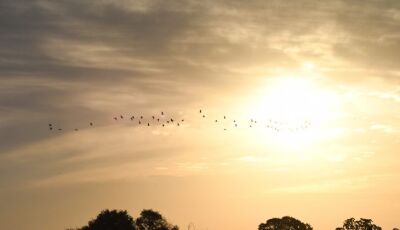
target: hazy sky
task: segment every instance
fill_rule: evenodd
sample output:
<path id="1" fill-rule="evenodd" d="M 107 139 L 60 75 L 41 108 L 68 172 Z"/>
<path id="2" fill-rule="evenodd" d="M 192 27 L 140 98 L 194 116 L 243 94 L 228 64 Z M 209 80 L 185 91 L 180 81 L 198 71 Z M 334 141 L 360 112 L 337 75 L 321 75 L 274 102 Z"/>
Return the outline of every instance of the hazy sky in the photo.
<path id="1" fill-rule="evenodd" d="M 267 0 L 244 1 L 234 0 L 96 0 L 91 1 L 73 0 L 48 1 L 44 0 L 0 0 L 0 229 L 34 229 L 48 230 L 82 226 L 103 209 L 127 209 L 135 218 L 143 208 L 154 208 L 183 229 L 193 221 L 199 230 L 232 230 L 257 229 L 258 224 L 270 218 L 290 215 L 310 224 L 316 229 L 333 229 L 350 217 L 372 218 L 376 223 L 386 229 L 400 226 L 400 64 L 400 0 L 289 1 Z M 118 115 L 160 116 L 161 110 L 167 116 L 186 120 L 182 126 L 140 126 L 135 122 L 112 119 Z M 293 125 L 278 132 L 266 128 L 265 122 L 270 119 Z M 293 126 L 306 120 L 312 124 L 306 128 L 291 132 Z M 48 131 L 48 123 L 63 128 L 62 132 Z M 249 128 L 249 119 L 257 119 L 259 125 Z M 240 123 L 238 128 L 233 128 L 233 119 Z M 207 118 L 200 117 L 199 108 L 206 114 Z"/>

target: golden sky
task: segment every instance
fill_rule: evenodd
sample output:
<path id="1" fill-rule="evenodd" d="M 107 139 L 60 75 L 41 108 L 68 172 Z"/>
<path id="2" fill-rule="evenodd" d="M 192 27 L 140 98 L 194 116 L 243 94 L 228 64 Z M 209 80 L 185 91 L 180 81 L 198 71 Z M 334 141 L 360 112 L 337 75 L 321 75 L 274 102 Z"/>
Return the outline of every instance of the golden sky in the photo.
<path id="1" fill-rule="evenodd" d="M 1 0 L 0 5 L 0 229 L 62 229 L 82 226 L 102 209 L 125 209 L 135 217 L 145 208 L 154 208 L 183 229 L 192 221 L 201 230 L 234 230 L 253 229 L 269 218 L 290 215 L 310 224 L 316 229 L 333 229 L 350 217 L 371 218 L 386 230 L 400 225 L 400 154 L 400 2 L 396 0 L 334 0 L 330 1 L 226 0 L 104 0 L 94 1 L 66 0 Z M 146 121 L 152 122 L 151 117 L 186 119 L 179 127 L 174 125 L 145 127 L 127 119 L 132 115 L 143 115 Z M 279 122 L 279 131 L 267 127 L 269 121 Z M 48 129 L 48 123 L 64 128 L 61 132 Z M 125 116 L 124 120 L 112 118 L 121 114 Z"/>

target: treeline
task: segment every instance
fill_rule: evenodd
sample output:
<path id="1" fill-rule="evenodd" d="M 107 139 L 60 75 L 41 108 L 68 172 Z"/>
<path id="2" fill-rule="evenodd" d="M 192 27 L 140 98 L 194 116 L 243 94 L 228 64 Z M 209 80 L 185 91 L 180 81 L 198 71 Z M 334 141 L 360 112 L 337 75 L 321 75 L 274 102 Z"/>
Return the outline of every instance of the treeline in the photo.
<path id="1" fill-rule="evenodd" d="M 179 227 L 170 223 L 158 212 L 150 209 L 146 209 L 141 212 L 139 217 L 136 220 L 127 213 L 127 211 L 119 210 L 108 210 L 108 209 L 100 212 L 96 218 L 89 221 L 87 225 L 79 228 L 69 228 L 66 230 L 179 230 Z M 297 219 L 289 216 L 285 216 L 281 218 L 275 218 L 269 219 L 264 223 L 259 224 L 258 230 L 313 230 L 313 227 L 309 223 L 304 223 Z M 382 228 L 374 223 L 371 219 L 360 218 L 358 221 L 354 218 L 349 218 L 343 222 L 342 226 L 335 229 L 336 230 L 382 230 Z M 195 225 L 191 224 L 187 227 L 187 230 L 196 230 Z M 400 230 L 397 228 L 393 228 L 393 230 Z"/>

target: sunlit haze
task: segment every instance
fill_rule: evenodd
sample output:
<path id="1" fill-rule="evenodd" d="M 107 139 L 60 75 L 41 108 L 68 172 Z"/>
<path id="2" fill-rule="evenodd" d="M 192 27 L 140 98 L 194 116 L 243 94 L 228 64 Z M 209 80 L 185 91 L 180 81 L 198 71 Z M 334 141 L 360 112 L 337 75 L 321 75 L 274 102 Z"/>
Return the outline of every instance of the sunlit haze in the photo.
<path id="1" fill-rule="evenodd" d="M 72 0 L 51 1 L 47 0 L 1 0 L 0 5 L 0 229 L 52 230 L 83 226 L 103 209 L 123 209 L 136 216 L 144 209 L 158 210 L 181 229 L 187 229 L 188 223 L 195 223 L 198 230 L 256 230 L 259 224 L 270 218 L 290 215 L 310 224 L 316 229 L 325 230 L 338 228 L 346 218 L 371 218 L 385 230 L 400 226 L 400 1 L 385 0 L 279 1 L 274 0 L 234 1 L 216 0 L 211 1 L 119 0 L 86 1 Z"/>

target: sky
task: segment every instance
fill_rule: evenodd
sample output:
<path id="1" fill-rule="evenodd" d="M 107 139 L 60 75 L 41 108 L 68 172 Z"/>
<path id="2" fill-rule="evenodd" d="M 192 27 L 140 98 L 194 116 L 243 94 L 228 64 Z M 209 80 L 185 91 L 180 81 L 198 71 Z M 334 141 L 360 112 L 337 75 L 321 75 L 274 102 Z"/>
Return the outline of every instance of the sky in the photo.
<path id="1" fill-rule="evenodd" d="M 333 229 L 340 226 L 346 218 L 370 218 L 385 230 L 400 226 L 400 171 L 398 165 L 400 158 L 400 2 L 396 0 L 334 0 L 328 1 L 228 0 L 98 0 L 94 1 L 66 0 L 1 0 L 0 5 L 0 229 L 63 229 L 83 226 L 103 209 L 124 209 L 136 218 L 142 209 L 152 208 L 161 212 L 169 221 L 186 230 L 189 223 L 195 223 L 197 230 L 255 229 L 269 218 L 289 215 L 311 224 L 316 229 Z M 139 115 L 143 117 L 151 126 L 136 123 Z M 170 118 L 176 119 L 174 124 L 165 123 Z M 151 116 L 161 119 L 160 124 L 152 120 Z M 49 131 L 49 122 L 55 128 Z M 175 124 L 182 119 L 181 126 Z"/>

